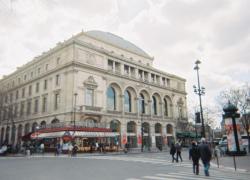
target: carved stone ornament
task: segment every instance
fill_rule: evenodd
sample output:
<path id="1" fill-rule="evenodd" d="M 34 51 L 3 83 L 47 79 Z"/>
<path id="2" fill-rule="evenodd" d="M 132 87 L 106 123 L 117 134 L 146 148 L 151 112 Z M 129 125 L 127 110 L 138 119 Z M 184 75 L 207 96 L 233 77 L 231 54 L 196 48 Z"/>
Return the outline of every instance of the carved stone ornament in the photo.
<path id="1" fill-rule="evenodd" d="M 98 85 L 93 76 L 89 76 L 87 80 L 84 81 L 84 85 L 88 87 L 89 88 L 93 89 L 97 88 Z"/>

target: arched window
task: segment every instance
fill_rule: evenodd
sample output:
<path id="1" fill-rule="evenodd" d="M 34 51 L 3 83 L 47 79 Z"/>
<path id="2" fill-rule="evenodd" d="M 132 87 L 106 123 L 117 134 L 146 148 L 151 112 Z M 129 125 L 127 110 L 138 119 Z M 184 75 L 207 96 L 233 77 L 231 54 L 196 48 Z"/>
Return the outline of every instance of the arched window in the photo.
<path id="1" fill-rule="evenodd" d="M 30 125 L 31 124 L 27 123 L 25 125 L 25 135 L 29 133 L 30 131 Z"/>
<path id="2" fill-rule="evenodd" d="M 166 99 L 164 99 L 164 115 L 167 116 L 168 116 L 168 103 Z"/>
<path id="3" fill-rule="evenodd" d="M 152 97 L 153 101 L 152 106 L 153 114 L 156 115 L 157 115 L 157 101 L 155 97 L 155 96 Z"/>
<path id="4" fill-rule="evenodd" d="M 42 121 L 40 124 L 41 128 L 46 128 L 46 121 Z"/>
<path id="5" fill-rule="evenodd" d="M 140 112 L 141 113 L 145 113 L 145 99 L 143 94 L 141 93 L 140 92 L 139 106 L 140 110 L 139 108 Z"/>
<path id="6" fill-rule="evenodd" d="M 9 139 L 10 131 L 10 127 L 8 126 L 6 130 L 5 140 L 7 144 L 8 142 L 9 144 Z"/>
<path id="7" fill-rule="evenodd" d="M 1 132 L 1 142 L 0 143 L 2 144 L 4 140 L 3 138 L 4 136 L 4 131 L 5 131 L 4 127 L 2 127 Z"/>
<path id="8" fill-rule="evenodd" d="M 110 128 L 112 131 L 113 132 L 120 132 L 120 122 L 116 120 L 112 120 L 110 123 Z"/>
<path id="9" fill-rule="evenodd" d="M 38 125 L 35 121 L 32 125 L 32 132 L 35 132 L 37 130 L 38 126 Z"/>
<path id="10" fill-rule="evenodd" d="M 173 126 L 170 124 L 168 124 L 167 127 L 167 134 L 173 134 Z"/>
<path id="11" fill-rule="evenodd" d="M 18 127 L 18 135 L 17 136 L 18 140 L 20 140 L 22 136 L 23 128 L 22 124 L 21 123 Z"/>
<path id="12" fill-rule="evenodd" d="M 110 110 L 116 110 L 116 96 L 114 88 L 110 86 L 107 91 L 107 108 Z"/>
<path id="13" fill-rule="evenodd" d="M 131 95 L 129 91 L 127 89 L 125 92 L 124 98 L 125 96 L 125 102 L 124 100 L 125 105 L 124 103 L 125 107 L 125 112 L 131 112 L 132 111 L 131 104 Z"/>
<path id="14" fill-rule="evenodd" d="M 12 126 L 11 139 L 11 143 L 14 144 L 16 135 L 16 126 L 14 125 Z"/>

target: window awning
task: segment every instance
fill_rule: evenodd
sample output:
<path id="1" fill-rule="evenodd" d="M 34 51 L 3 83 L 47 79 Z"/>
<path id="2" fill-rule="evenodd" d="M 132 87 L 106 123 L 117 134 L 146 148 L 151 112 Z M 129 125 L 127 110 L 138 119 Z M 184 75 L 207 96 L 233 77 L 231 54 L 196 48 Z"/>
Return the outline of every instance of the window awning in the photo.
<path id="1" fill-rule="evenodd" d="M 93 132 L 75 131 L 59 131 L 57 132 L 51 132 L 45 133 L 41 132 L 36 132 L 31 134 L 31 138 L 34 139 L 52 138 L 59 138 L 65 136 L 63 135 L 78 137 L 110 137 L 115 137 L 121 135 L 117 132 Z"/>

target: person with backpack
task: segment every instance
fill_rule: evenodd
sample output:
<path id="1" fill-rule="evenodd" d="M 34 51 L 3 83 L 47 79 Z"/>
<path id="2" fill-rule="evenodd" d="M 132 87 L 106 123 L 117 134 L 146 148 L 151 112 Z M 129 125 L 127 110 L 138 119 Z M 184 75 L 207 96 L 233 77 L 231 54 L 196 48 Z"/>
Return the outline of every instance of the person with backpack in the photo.
<path id="1" fill-rule="evenodd" d="M 196 142 L 194 141 L 193 140 L 192 145 L 189 151 L 189 160 L 191 160 L 192 158 L 193 164 L 193 173 L 197 175 L 199 175 L 199 166 L 200 152 Z"/>
<path id="2" fill-rule="evenodd" d="M 182 163 L 183 159 L 182 161 L 181 150 L 182 150 L 181 143 L 179 142 L 177 142 L 175 146 L 177 155 L 176 156 L 176 162 L 178 162 L 179 157 Z"/>
<path id="3" fill-rule="evenodd" d="M 171 143 L 170 153 L 172 156 L 172 162 L 173 162 L 178 159 L 175 158 L 176 149 L 174 143 Z"/>

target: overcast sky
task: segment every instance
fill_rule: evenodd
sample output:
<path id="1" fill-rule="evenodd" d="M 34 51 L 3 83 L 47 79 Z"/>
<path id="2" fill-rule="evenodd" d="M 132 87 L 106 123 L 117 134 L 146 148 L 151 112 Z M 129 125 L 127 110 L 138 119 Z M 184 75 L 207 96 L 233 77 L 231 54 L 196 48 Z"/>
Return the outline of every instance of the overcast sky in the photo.
<path id="1" fill-rule="evenodd" d="M 198 97 L 193 94 L 193 85 L 197 83 L 196 73 L 193 69 L 195 60 L 199 59 L 202 61 L 200 72 L 200 77 L 201 83 L 206 89 L 206 94 L 203 98 L 204 105 L 212 107 L 216 105 L 215 98 L 221 90 L 234 86 L 250 82 L 250 13 L 249 9 L 250 5 L 250 1 L 246 0 L 126 0 L 32 0 L 0 0 L 0 78 L 4 75 L 11 73 L 19 66 L 29 61 L 34 57 L 51 48 L 58 42 L 67 39 L 83 30 L 99 30 L 111 32 L 124 38 L 130 41 L 146 51 L 149 55 L 154 56 L 154 67 L 181 76 L 187 80 L 186 88 L 188 95 L 189 110 L 192 110 L 193 104 L 198 104 Z"/>

